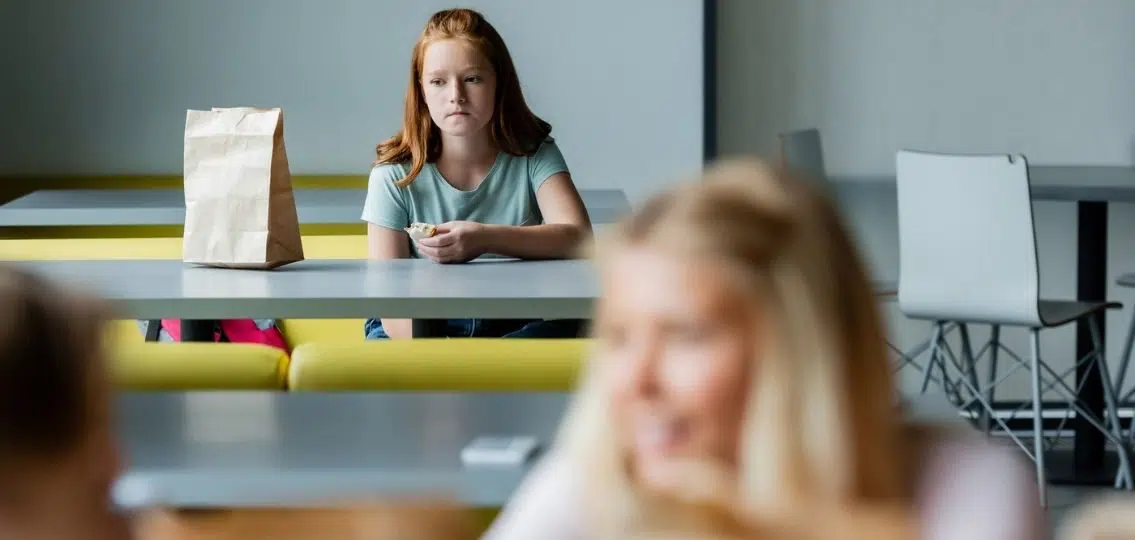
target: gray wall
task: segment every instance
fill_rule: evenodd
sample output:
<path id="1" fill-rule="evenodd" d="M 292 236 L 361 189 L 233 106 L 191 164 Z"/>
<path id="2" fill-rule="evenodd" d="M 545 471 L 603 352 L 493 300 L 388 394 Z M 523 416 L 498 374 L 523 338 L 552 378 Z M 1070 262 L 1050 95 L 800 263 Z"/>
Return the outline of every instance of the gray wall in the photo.
<path id="1" fill-rule="evenodd" d="M 0 173 L 180 173 L 185 109 L 243 105 L 278 106 L 285 110 L 285 130 L 293 173 L 366 174 L 377 142 L 395 131 L 400 122 L 411 48 L 431 12 L 455 5 L 451 0 L 335 0 L 107 0 L 61 4 L 53 1 L 9 0 L 3 4 L 19 27 L 0 41 L 14 57 L 14 103 L 20 104 L 0 125 Z M 550 122 L 579 184 L 586 187 L 620 186 L 637 200 L 680 171 L 697 171 L 702 161 L 702 0 L 595 0 L 559 1 L 474 0 L 460 3 L 483 11 L 508 41 L 531 107 Z"/>
<path id="2" fill-rule="evenodd" d="M 965 152 L 1024 152 L 1032 163 L 1131 165 L 1135 118 L 1135 1 L 1126 0 L 723 0 L 719 21 L 719 143 L 723 154 L 774 151 L 777 131 L 814 125 L 822 130 L 831 174 L 893 174 L 894 151 L 902 147 Z M 1043 294 L 1061 299 L 1075 296 L 1075 208 L 1073 203 L 1037 203 L 1036 208 Z M 878 276 L 898 278 L 897 217 L 894 199 L 844 192 L 846 207 Z M 1110 276 L 1134 270 L 1135 214 L 1129 204 L 1113 204 L 1110 221 Z M 1072 366 L 1074 331 L 1052 331 L 1042 342 L 1043 355 L 1055 365 Z M 894 340 L 911 345 L 927 337 L 927 325 L 904 321 L 894 306 L 887 307 Z M 1109 318 L 1108 352 L 1115 361 L 1131 314 L 1130 308 Z M 1011 381 L 1009 394 L 1025 398 L 1028 378 L 1022 372 Z M 1110 297 L 1135 305 L 1135 294 L 1112 286 Z M 1028 352 L 1022 331 L 1006 335 L 1016 350 Z"/>

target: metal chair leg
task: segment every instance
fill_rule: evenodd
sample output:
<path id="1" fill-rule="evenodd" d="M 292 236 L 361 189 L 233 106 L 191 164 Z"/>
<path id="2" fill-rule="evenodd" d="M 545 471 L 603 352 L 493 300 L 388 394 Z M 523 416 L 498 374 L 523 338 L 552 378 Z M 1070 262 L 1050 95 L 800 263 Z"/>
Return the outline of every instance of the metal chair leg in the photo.
<path id="1" fill-rule="evenodd" d="M 928 352 L 928 359 L 921 386 L 920 394 L 926 394 L 931 380 L 931 375 L 936 364 L 939 360 L 938 355 L 938 351 L 942 337 L 942 324 L 935 320 Z"/>
<path id="2" fill-rule="evenodd" d="M 1105 413 L 1108 417 L 1104 425 L 1110 424 L 1110 430 L 1118 442 L 1117 451 L 1120 462 L 1120 474 L 1124 487 L 1129 490 L 1133 488 L 1133 482 L 1128 450 L 1123 443 L 1123 437 L 1118 412 L 1118 405 L 1114 383 L 1110 376 L 1103 343 L 1100 334 L 1097 316 L 1090 316 L 1088 320 L 1090 333 L 1092 338 L 1094 359 L 1096 366 L 1100 371 L 1102 388 L 1105 400 Z"/>
<path id="3" fill-rule="evenodd" d="M 1040 505 L 1047 508 L 1047 482 L 1046 475 L 1042 410 L 1040 366 L 1039 357 L 1039 329 L 1033 327 L 1030 331 L 1030 366 L 1033 404 L 1034 458 L 1038 485 Z"/>
<path id="4" fill-rule="evenodd" d="M 990 354 L 988 374 L 988 386 L 986 392 L 986 401 L 992 405 L 995 401 L 995 390 L 997 379 L 998 361 L 998 357 L 1000 349 L 1000 325 L 995 324 L 991 326 L 990 342 L 989 346 Z M 989 435 L 992 429 L 992 422 L 987 422 L 984 427 L 984 432 Z"/>
<path id="5" fill-rule="evenodd" d="M 1120 364 L 1114 384 L 1117 390 L 1117 394 L 1121 395 L 1121 400 L 1125 400 L 1129 395 L 1124 393 L 1125 381 L 1132 353 L 1135 346 L 1135 314 L 1131 319 L 1123 350 L 1120 357 Z"/>
<path id="6" fill-rule="evenodd" d="M 981 392 L 981 385 L 978 379 L 977 372 L 976 359 L 973 353 L 972 343 L 968 331 L 968 325 L 964 323 L 959 323 L 959 334 L 961 342 L 961 352 L 966 376 L 975 395 L 970 401 L 976 403 L 976 395 Z M 990 413 L 983 407 L 979 407 L 977 422 L 983 431 L 988 431 L 990 423 Z"/>

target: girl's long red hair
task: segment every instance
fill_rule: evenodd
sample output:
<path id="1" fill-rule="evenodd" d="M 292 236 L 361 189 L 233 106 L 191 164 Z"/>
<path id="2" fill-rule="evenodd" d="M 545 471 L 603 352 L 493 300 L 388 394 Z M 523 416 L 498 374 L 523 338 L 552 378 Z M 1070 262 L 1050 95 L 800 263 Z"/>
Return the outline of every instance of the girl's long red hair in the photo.
<path id="1" fill-rule="evenodd" d="M 459 39 L 471 44 L 488 59 L 493 68 L 497 79 L 494 111 L 490 126 L 490 137 L 498 149 L 512 155 L 532 155 L 550 135 L 551 125 L 534 114 L 525 102 L 516 70 L 506 45 L 496 29 L 478 12 L 467 9 L 451 9 L 438 12 L 431 17 L 413 49 L 408 87 L 405 101 L 403 126 L 395 135 L 376 145 L 377 164 L 411 163 L 410 169 L 405 177 L 395 183 L 401 187 L 409 186 L 420 173 L 425 164 L 437 160 L 441 151 L 440 132 L 432 120 L 423 97 L 422 76 L 424 53 L 429 45 L 440 40 Z"/>

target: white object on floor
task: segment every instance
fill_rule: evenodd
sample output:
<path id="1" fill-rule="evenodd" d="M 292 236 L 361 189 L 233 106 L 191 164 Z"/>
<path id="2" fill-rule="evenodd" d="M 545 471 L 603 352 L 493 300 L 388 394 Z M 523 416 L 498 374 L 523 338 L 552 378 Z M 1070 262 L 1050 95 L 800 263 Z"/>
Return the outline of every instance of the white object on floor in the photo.
<path id="1" fill-rule="evenodd" d="M 536 437 L 528 436 L 483 436 L 475 439 L 463 449 L 460 456 L 463 464 L 467 466 L 520 466 L 528 462 L 536 453 L 539 447 L 539 443 Z"/>

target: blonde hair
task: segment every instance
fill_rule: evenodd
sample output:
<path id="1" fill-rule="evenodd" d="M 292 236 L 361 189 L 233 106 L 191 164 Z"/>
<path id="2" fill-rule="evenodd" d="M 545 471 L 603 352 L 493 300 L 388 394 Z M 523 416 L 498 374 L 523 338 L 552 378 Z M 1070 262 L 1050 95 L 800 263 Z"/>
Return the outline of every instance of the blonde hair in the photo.
<path id="1" fill-rule="evenodd" d="M 731 272 L 735 285 L 750 291 L 761 312 L 763 340 L 755 354 L 740 439 L 738 471 L 725 471 L 722 482 L 700 478 L 712 485 L 689 490 L 721 493 L 721 482 L 729 484 L 728 502 L 708 502 L 709 507 L 732 506 L 728 514 L 750 521 L 769 518 L 810 503 L 855 504 L 898 500 L 908 492 L 903 455 L 900 451 L 900 425 L 882 325 L 868 273 L 835 205 L 818 189 L 754 159 L 730 159 L 708 168 L 699 180 L 657 195 L 626 221 L 597 250 L 601 268 L 607 253 L 633 246 L 657 248 L 690 260 L 707 261 Z M 560 444 L 568 459 L 580 458 L 582 466 L 597 468 L 585 476 L 594 488 L 599 527 L 616 527 L 620 533 L 651 526 L 681 514 L 632 488 L 615 441 L 599 365 L 590 362 L 560 434 Z M 734 528 L 717 511 L 697 512 L 695 528 L 715 527 Z"/>

